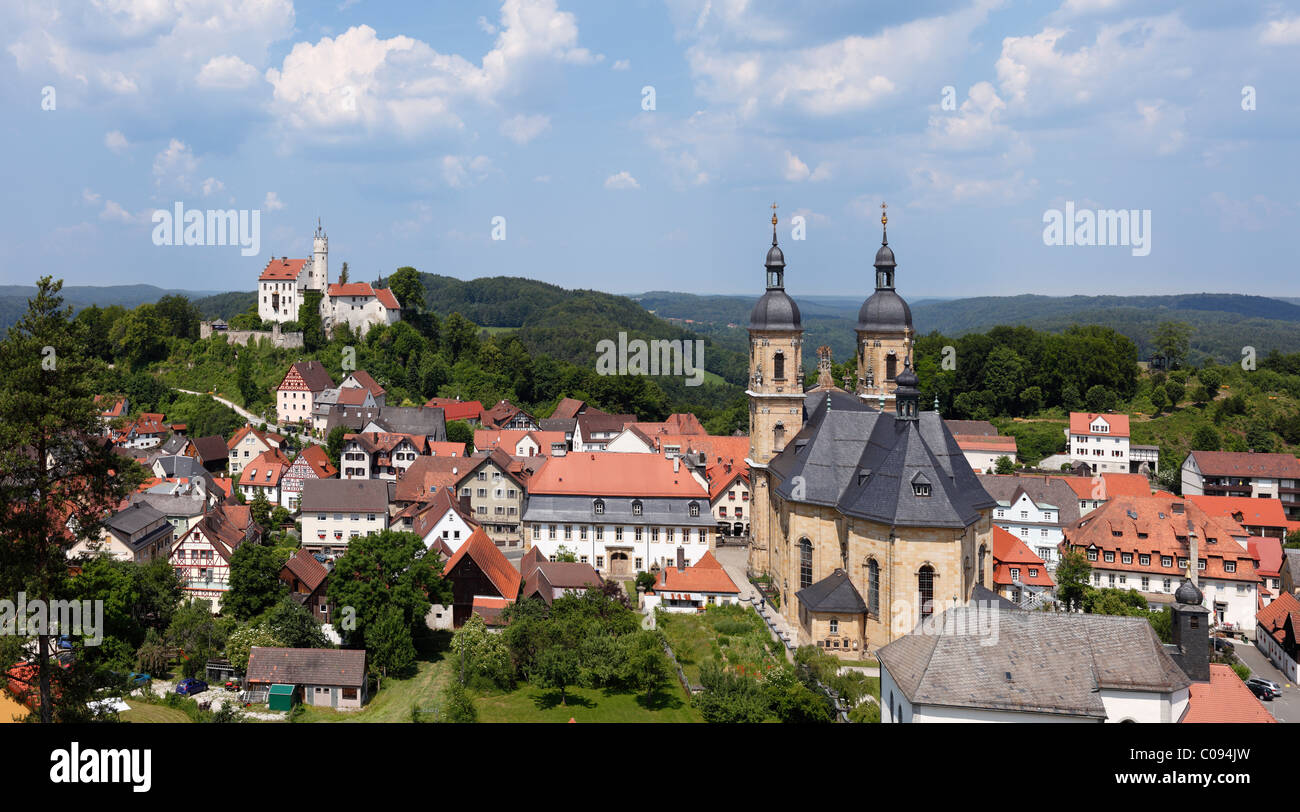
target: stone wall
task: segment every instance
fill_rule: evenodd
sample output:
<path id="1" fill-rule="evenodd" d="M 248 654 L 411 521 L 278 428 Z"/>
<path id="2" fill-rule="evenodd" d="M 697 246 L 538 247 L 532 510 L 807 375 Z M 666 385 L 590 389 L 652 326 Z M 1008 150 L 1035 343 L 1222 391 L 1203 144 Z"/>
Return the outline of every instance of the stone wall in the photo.
<path id="1" fill-rule="evenodd" d="M 303 347 L 303 332 L 283 332 L 278 324 L 273 325 L 272 331 L 214 330 L 211 322 L 201 322 L 200 329 L 200 339 L 206 339 L 216 334 L 224 335 L 228 343 L 245 346 L 252 342 L 264 339 L 270 342 L 274 347 L 281 348 L 297 349 Z"/>

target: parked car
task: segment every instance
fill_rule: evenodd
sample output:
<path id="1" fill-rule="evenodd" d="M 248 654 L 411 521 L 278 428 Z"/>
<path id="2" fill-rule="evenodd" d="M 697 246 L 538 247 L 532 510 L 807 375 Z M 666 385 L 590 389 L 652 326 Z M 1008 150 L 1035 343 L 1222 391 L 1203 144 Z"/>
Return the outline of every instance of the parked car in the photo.
<path id="1" fill-rule="evenodd" d="M 1258 677 L 1251 677 L 1246 680 L 1246 684 L 1259 698 L 1270 700 L 1283 694 L 1280 685 L 1276 682 Z"/>
<path id="2" fill-rule="evenodd" d="M 126 679 L 127 683 L 132 687 L 139 687 L 150 682 L 152 678 L 150 674 L 145 673 L 131 672 Z"/>
<path id="3" fill-rule="evenodd" d="M 1211 639 L 1215 651 L 1224 652 L 1231 654 L 1235 654 L 1235 648 L 1233 643 L 1225 638 L 1215 637 Z"/>
<path id="4" fill-rule="evenodd" d="M 207 691 L 209 687 L 207 683 L 196 678 L 190 678 L 182 679 L 176 686 L 175 691 L 178 695 L 185 696 L 192 696 Z"/>

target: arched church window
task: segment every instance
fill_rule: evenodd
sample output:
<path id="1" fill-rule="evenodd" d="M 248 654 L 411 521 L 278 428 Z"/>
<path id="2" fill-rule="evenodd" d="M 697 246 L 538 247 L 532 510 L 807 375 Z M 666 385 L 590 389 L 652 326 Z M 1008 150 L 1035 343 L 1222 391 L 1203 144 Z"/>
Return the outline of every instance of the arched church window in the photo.
<path id="1" fill-rule="evenodd" d="M 812 585 L 812 543 L 806 538 L 801 540 L 799 544 L 800 550 L 800 589 L 807 588 Z"/>
<path id="2" fill-rule="evenodd" d="M 981 545 L 978 552 L 978 579 L 981 586 L 988 587 L 985 578 L 985 566 L 987 550 L 985 545 Z"/>
<path id="3" fill-rule="evenodd" d="M 777 352 L 774 356 L 773 362 L 774 376 L 775 380 L 785 380 L 785 358 L 783 352 Z"/>
<path id="4" fill-rule="evenodd" d="M 886 361 L 886 379 L 892 381 L 895 379 L 897 370 L 897 355 L 891 351 L 887 356 Z"/>
<path id="5" fill-rule="evenodd" d="M 934 569 L 929 565 L 924 565 L 918 573 L 918 585 L 921 615 L 924 619 L 933 615 L 934 579 Z"/>
<path id="6" fill-rule="evenodd" d="M 869 614 L 879 617 L 879 563 L 873 558 L 867 563 L 868 607 Z"/>

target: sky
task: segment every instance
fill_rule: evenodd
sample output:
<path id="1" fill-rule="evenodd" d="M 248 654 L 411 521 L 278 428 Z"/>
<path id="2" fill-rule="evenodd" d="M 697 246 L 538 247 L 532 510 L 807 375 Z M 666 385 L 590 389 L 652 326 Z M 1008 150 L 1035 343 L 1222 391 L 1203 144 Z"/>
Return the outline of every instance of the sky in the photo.
<path id="1" fill-rule="evenodd" d="M 347 260 L 353 280 L 372 280 L 405 265 L 464 279 L 506 274 L 619 293 L 655 290 L 759 295 L 774 201 L 793 294 L 866 295 L 873 287 L 881 203 L 886 201 L 899 290 L 905 297 L 1223 292 L 1300 296 L 1296 241 L 1300 186 L 1300 3 L 1065 2 L 796 0 L 526 0 L 403 3 L 269 0 L 17 0 L 0 7 L 0 133 L 6 193 L 0 201 L 0 284 L 30 284 L 46 273 L 77 285 L 147 284 L 194 290 L 251 290 L 270 256 L 308 257 L 318 217 L 329 235 L 331 276 Z M 233 245 L 158 245 L 154 214 L 182 210 L 240 210 L 260 224 L 258 253 Z M 1051 211 L 1133 211 L 1146 245 L 1046 244 Z"/>

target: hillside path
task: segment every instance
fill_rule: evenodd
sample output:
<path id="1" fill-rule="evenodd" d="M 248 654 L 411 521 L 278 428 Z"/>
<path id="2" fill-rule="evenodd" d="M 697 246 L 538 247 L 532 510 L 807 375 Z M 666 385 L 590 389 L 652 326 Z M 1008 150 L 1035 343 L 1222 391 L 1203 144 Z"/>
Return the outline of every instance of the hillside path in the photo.
<path id="1" fill-rule="evenodd" d="M 253 425 L 265 422 L 262 418 L 255 415 L 227 399 L 214 394 L 189 390 L 177 387 L 171 387 L 176 391 L 192 395 L 209 397 L 229 408 Z M 276 433 L 285 434 L 288 430 L 276 424 L 267 423 L 268 427 Z M 306 436 L 307 440 L 317 445 L 324 445 L 325 442 L 310 436 Z M 304 436 L 300 432 L 298 436 Z"/>

